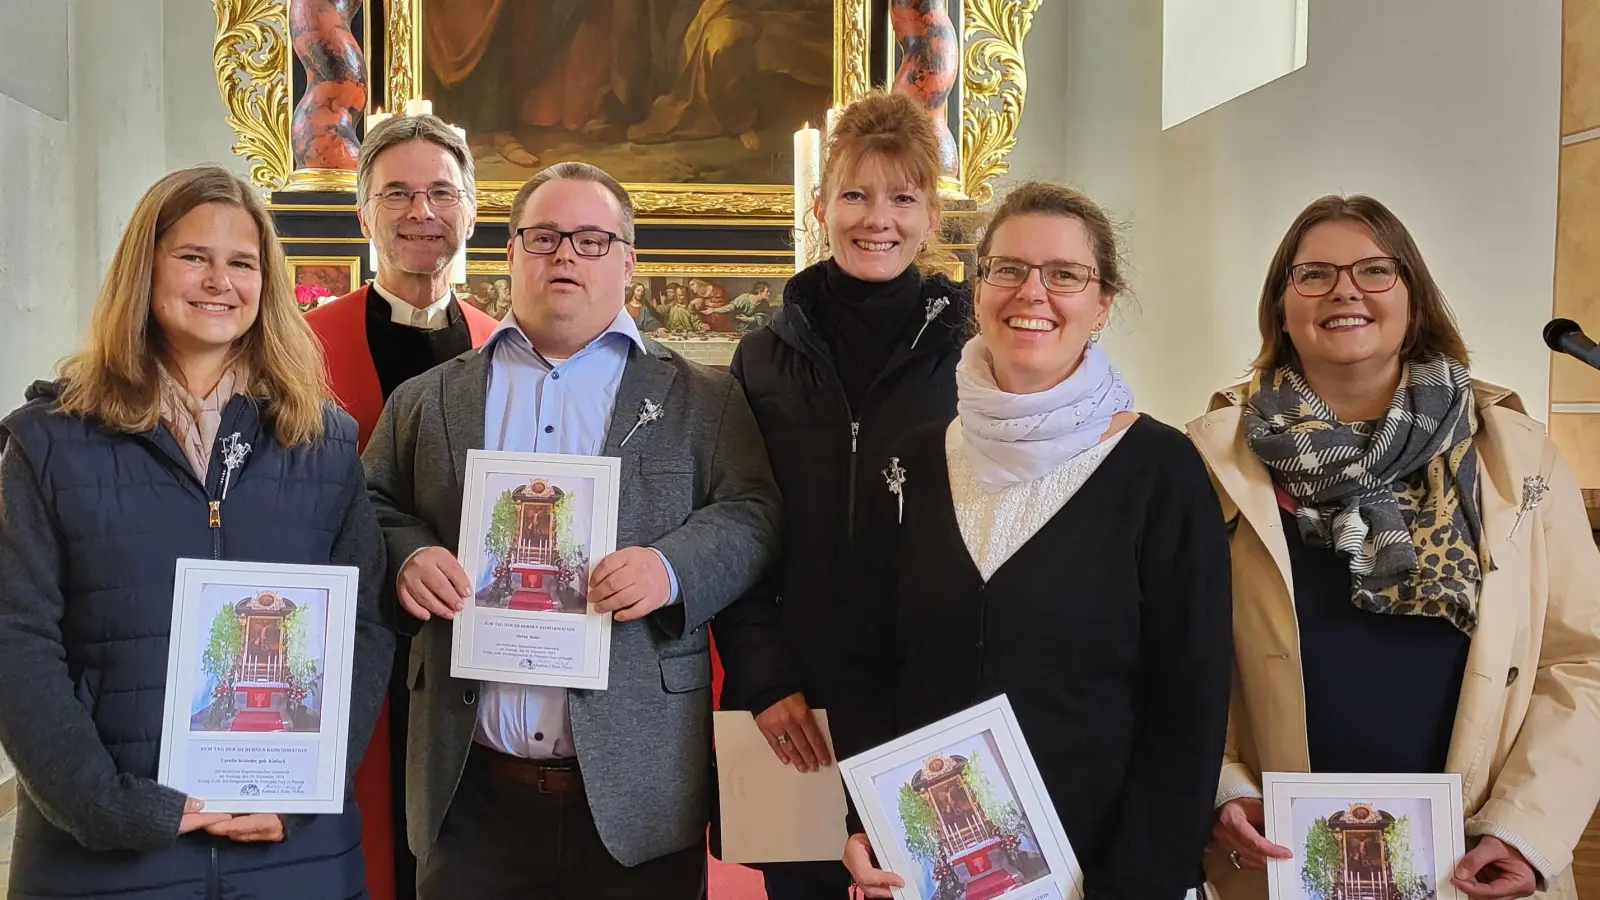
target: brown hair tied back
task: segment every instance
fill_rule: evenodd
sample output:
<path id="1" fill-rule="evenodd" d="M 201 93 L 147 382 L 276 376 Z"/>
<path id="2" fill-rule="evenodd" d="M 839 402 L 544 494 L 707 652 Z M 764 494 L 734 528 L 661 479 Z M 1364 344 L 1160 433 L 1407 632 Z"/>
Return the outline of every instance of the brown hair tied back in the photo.
<path id="1" fill-rule="evenodd" d="M 936 242 L 939 211 L 938 189 L 941 170 L 938 140 L 927 111 L 905 94 L 876 90 L 843 108 L 825 145 L 817 195 L 812 211 L 820 223 L 829 197 L 840 179 L 853 174 L 869 159 L 876 159 L 903 176 L 907 183 L 923 192 L 935 222 L 928 239 L 930 251 Z M 823 240 L 828 239 L 823 228 Z"/>

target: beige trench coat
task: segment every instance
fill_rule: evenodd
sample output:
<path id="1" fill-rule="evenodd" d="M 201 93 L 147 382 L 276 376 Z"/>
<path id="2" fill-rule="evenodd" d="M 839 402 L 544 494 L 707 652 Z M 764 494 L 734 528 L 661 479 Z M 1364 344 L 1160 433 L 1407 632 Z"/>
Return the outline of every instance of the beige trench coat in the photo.
<path id="1" fill-rule="evenodd" d="M 1474 385 L 1482 423 L 1476 439 L 1482 478 L 1485 528 L 1494 569 L 1485 577 L 1445 767 L 1462 776 L 1468 835 L 1491 834 L 1518 848 L 1541 872 L 1556 873 L 1539 897 L 1575 897 L 1570 874 L 1571 854 L 1600 798 L 1600 562 L 1576 480 L 1539 423 L 1525 415 L 1519 398 L 1505 389 L 1481 383 Z M 1228 519 L 1237 523 L 1231 541 L 1234 594 L 1235 682 L 1218 804 L 1243 796 L 1258 796 L 1262 771 L 1303 772 L 1309 770 L 1304 695 L 1288 548 L 1268 470 L 1249 450 L 1241 426 L 1243 385 L 1216 394 L 1208 414 L 1190 423 L 1187 430 L 1208 464 Z M 1225 900 L 1263 900 L 1268 895 L 1263 874 L 1235 869 L 1224 852 L 1214 844 L 1207 853 L 1208 886 Z M 1549 493 L 1517 523 L 1527 477 L 1543 476 Z"/>

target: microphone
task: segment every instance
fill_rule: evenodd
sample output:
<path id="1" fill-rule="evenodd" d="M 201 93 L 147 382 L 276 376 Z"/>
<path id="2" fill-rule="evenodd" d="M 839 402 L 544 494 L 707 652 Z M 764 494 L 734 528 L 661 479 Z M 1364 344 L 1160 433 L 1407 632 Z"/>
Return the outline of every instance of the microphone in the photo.
<path id="1" fill-rule="evenodd" d="M 1551 350 L 1572 356 L 1594 368 L 1600 369 L 1600 349 L 1595 342 L 1584 334 L 1580 325 L 1570 319 L 1558 318 L 1550 321 L 1543 330 L 1544 341 Z"/>

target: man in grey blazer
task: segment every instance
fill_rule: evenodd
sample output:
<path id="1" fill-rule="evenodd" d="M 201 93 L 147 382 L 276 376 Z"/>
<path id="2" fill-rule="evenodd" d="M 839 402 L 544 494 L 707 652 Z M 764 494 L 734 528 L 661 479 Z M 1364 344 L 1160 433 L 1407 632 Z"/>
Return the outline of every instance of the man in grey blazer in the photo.
<path id="1" fill-rule="evenodd" d="M 689 898 L 705 896 L 705 834 L 712 802 L 710 661 L 707 621 L 759 581 L 779 544 L 779 497 L 752 412 L 733 378 L 687 361 L 640 335 L 622 304 L 634 267 L 632 204 L 622 186 L 595 166 L 565 162 L 544 170 L 521 189 L 510 212 L 512 312 L 483 346 L 402 385 L 391 397 L 363 457 L 384 533 L 399 604 L 418 629 L 407 667 L 412 709 L 407 748 L 407 823 L 421 900 L 520 898 Z M 471 583 L 456 558 L 467 450 L 477 449 L 614 456 L 621 460 L 618 550 L 595 565 L 588 598 L 600 612 L 615 612 L 608 691 L 586 691 L 458 680 L 450 675 L 451 619 L 471 594 Z"/>

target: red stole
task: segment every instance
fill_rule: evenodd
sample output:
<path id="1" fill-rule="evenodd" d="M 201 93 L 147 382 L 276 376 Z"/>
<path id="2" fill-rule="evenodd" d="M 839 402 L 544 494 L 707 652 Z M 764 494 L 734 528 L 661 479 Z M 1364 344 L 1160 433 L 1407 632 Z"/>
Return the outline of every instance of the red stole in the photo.
<path id="1" fill-rule="evenodd" d="M 381 385 L 371 355 L 366 328 L 366 315 L 369 287 L 364 287 L 308 311 L 304 317 L 323 346 L 327 374 L 335 401 L 358 423 L 358 449 L 363 451 L 384 407 Z M 362 815 L 363 849 L 366 864 L 368 892 L 372 900 L 394 900 L 396 893 L 393 846 L 396 840 L 405 840 L 404 834 L 394 834 L 394 775 L 391 757 L 391 725 L 388 702 L 385 698 L 365 755 L 356 770 L 353 781 L 356 801 Z M 499 324 L 485 313 L 457 300 L 467 324 L 472 348 L 480 347 Z"/>

